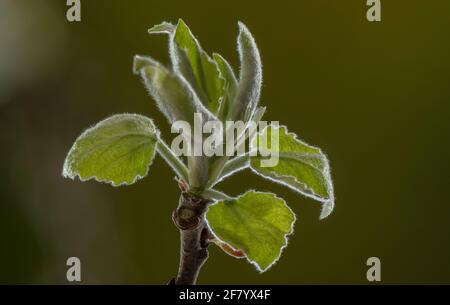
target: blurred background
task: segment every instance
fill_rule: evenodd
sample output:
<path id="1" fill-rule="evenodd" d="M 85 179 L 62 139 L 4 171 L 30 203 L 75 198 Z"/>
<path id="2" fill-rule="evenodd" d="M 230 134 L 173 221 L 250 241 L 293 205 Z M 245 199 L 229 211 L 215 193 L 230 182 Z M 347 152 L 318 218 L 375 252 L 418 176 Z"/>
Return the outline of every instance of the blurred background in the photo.
<path id="1" fill-rule="evenodd" d="M 210 257 L 199 278 L 199 284 L 347 284 L 366 283 L 366 259 L 374 255 L 381 259 L 382 284 L 411 284 L 450 283 L 450 136 L 450 2 L 445 0 L 425 1 L 382 1 L 382 22 L 372 23 L 366 21 L 366 0 L 336 1 L 323 0 L 277 1 L 221 1 L 81 0 L 81 22 L 66 21 L 66 0 L 0 0 L 0 283 L 66 284 L 66 258 L 73 256 L 81 258 L 83 284 L 163 284 L 176 274 L 178 266 L 179 235 L 171 220 L 171 213 L 177 203 L 179 191 L 171 171 L 158 156 L 148 177 L 132 186 L 116 188 L 103 184 L 62 179 L 61 172 L 64 159 L 73 142 L 83 130 L 112 114 L 126 112 L 143 114 L 153 118 L 168 140 L 170 136 L 168 125 L 146 92 L 139 78 L 132 74 L 132 59 L 135 54 L 147 54 L 165 63 L 169 63 L 166 36 L 149 36 L 146 31 L 151 25 L 183 18 L 208 52 L 217 51 L 227 58 L 236 70 L 239 66 L 236 48 L 237 20 L 243 21 L 253 33 L 260 48 L 264 67 L 264 84 L 261 103 L 268 106 L 265 120 L 279 120 L 306 141 L 322 148 L 330 157 L 337 199 L 335 213 L 319 222 L 320 205 L 279 185 L 274 185 L 246 170 L 221 184 L 220 189 L 235 196 L 250 188 L 275 192 L 286 200 L 298 216 L 294 234 L 278 263 L 264 274 L 259 274 L 251 264 L 233 258 L 211 246 Z"/>

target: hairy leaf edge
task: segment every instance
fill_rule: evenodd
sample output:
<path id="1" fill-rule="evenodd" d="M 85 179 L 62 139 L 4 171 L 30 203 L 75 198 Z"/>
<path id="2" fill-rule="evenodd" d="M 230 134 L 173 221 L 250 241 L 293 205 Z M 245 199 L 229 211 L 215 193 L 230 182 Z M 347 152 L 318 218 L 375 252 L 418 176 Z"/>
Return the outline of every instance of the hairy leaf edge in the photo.
<path id="1" fill-rule="evenodd" d="M 289 131 L 286 125 L 275 126 L 271 125 L 267 125 L 258 135 L 263 134 L 267 128 L 271 127 L 272 128 L 284 129 L 287 136 L 292 135 L 295 141 L 303 145 L 319 150 L 320 154 L 323 155 L 325 165 L 322 173 L 325 177 L 329 198 L 323 198 L 317 195 L 311 190 L 312 194 L 300 191 L 284 181 L 278 180 L 275 178 L 291 178 L 295 180 L 295 182 L 301 185 L 306 185 L 299 181 L 294 177 L 286 175 L 282 175 L 272 174 L 272 177 L 263 174 L 259 172 L 252 167 L 250 161 L 248 167 L 256 174 L 275 183 L 281 184 L 298 193 L 306 197 L 313 199 L 322 203 L 322 207 L 319 219 L 325 219 L 333 212 L 335 205 L 334 189 L 332 180 L 331 175 L 331 169 L 327 155 L 319 148 L 309 144 L 305 142 L 298 138 L 297 134 Z"/>
<path id="2" fill-rule="evenodd" d="M 246 260 L 254 266 L 259 273 L 263 273 L 267 271 L 278 262 L 284 249 L 288 246 L 289 240 L 289 236 L 293 235 L 294 231 L 295 224 L 297 220 L 297 216 L 292 210 L 284 199 L 271 192 L 267 192 L 257 191 L 253 189 L 249 189 L 244 193 L 232 198 L 232 200 L 236 200 L 243 196 L 247 193 L 252 192 L 260 194 L 264 194 L 273 195 L 277 199 L 281 200 L 284 204 L 287 209 L 292 213 L 293 217 L 293 222 L 292 220 L 290 231 L 284 235 L 284 244 L 280 249 L 278 255 L 274 261 L 268 266 L 264 269 L 261 268 L 256 261 L 253 261 L 248 258 L 246 254 L 245 255 Z M 214 232 L 208 221 L 207 216 L 205 218 L 206 223 L 212 234 L 214 238 L 223 243 L 227 244 L 232 250 L 237 251 L 241 251 L 244 253 L 246 252 L 240 249 L 236 249 L 229 244 L 225 241 L 218 237 Z M 210 205 L 212 206 L 221 202 L 222 201 L 217 201 Z"/>
<path id="3" fill-rule="evenodd" d="M 79 173 L 71 170 L 68 161 L 68 156 L 76 149 L 76 141 L 88 133 L 88 132 L 107 120 L 111 119 L 111 118 L 123 115 L 130 115 L 145 119 L 151 121 L 154 126 L 153 120 L 143 115 L 131 113 L 123 113 L 119 114 L 115 114 L 110 116 L 87 128 L 77 137 L 68 153 L 65 158 L 63 168 L 62 175 L 64 178 L 68 178 L 74 180 L 77 178 L 82 182 L 86 182 L 92 180 L 102 183 L 109 184 L 114 187 L 129 186 L 144 178 L 148 175 L 149 169 L 153 162 L 156 155 L 156 148 L 158 144 L 159 140 L 159 130 L 155 128 L 155 136 L 156 140 L 155 147 L 155 152 L 149 161 L 144 174 L 142 175 L 136 175 L 132 182 L 128 183 L 125 182 L 117 184 L 110 180 L 100 179 L 95 175 L 84 178 L 81 177 Z"/>

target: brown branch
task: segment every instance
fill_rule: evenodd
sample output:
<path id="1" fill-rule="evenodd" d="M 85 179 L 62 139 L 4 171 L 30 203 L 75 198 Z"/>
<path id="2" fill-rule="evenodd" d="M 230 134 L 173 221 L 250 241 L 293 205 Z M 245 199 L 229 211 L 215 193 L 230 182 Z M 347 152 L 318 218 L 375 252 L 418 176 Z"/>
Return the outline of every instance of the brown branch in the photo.
<path id="1" fill-rule="evenodd" d="M 205 212 L 209 201 L 187 192 L 182 192 L 179 202 L 179 206 L 173 213 L 172 217 L 175 224 L 180 232 L 181 245 L 180 252 L 180 261 L 178 274 L 175 280 L 171 280 L 168 284 L 185 285 L 194 285 L 196 281 L 201 268 L 208 258 L 208 240 L 211 234 L 207 226 L 205 219 Z"/>

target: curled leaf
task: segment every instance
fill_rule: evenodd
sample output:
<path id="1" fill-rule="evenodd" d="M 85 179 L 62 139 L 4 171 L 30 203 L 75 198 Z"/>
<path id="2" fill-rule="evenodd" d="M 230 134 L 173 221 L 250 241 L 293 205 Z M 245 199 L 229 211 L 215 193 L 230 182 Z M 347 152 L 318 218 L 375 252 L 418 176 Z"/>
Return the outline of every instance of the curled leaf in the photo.
<path id="1" fill-rule="evenodd" d="M 222 249 L 224 252 L 233 257 L 238 258 L 243 258 L 246 256 L 244 252 L 241 250 L 237 250 L 232 248 L 231 246 L 224 242 L 220 241 L 216 239 L 213 239 L 212 242 Z"/>
<path id="2" fill-rule="evenodd" d="M 160 63 L 151 58 L 137 55 L 134 60 L 134 72 L 141 75 L 150 94 L 153 97 L 162 113 L 166 116 L 170 123 L 181 120 L 191 123 L 193 127 L 194 113 L 200 113 L 203 117 L 203 119 L 208 120 L 214 117 L 208 112 L 200 102 L 195 94 L 187 83 L 177 75 L 171 72 Z"/>
<path id="3" fill-rule="evenodd" d="M 252 140 L 252 150 L 262 149 L 268 154 L 272 156 L 265 157 L 259 154 L 250 158 L 250 167 L 257 173 L 264 177 L 287 186 L 292 189 L 304 195 L 319 201 L 323 204 L 320 218 L 324 218 L 331 214 L 334 207 L 334 196 L 329 163 L 327 157 L 320 149 L 307 144 L 297 138 L 296 134 L 288 132 L 285 126 L 268 126 Z M 263 162 L 278 155 L 278 163 L 273 166 L 262 166 Z M 273 145 L 272 140 L 278 141 L 278 145 Z M 274 132 L 279 137 L 271 137 Z"/>
<path id="4" fill-rule="evenodd" d="M 223 95 L 220 101 L 219 109 L 217 111 L 217 117 L 223 121 L 225 121 L 230 110 L 231 105 L 235 98 L 238 86 L 238 82 L 230 64 L 220 55 L 214 52 L 213 57 L 216 63 L 220 73 L 220 77 L 224 79 Z"/>
<path id="5" fill-rule="evenodd" d="M 171 45 L 171 56 L 174 70 L 180 73 L 190 84 L 207 109 L 216 114 L 219 107 L 220 101 L 223 95 L 224 79 L 220 77 L 218 67 L 216 63 L 201 47 L 199 42 L 194 36 L 187 25 L 180 19 L 172 36 L 170 41 Z"/>
<path id="6" fill-rule="evenodd" d="M 262 68 L 260 54 L 255 41 L 251 33 L 243 23 L 239 22 L 238 49 L 240 57 L 241 69 L 238 88 L 237 91 L 236 96 L 230 109 L 230 113 L 229 117 L 234 120 L 242 120 L 246 117 L 251 117 L 258 104 L 259 100 L 262 83 Z"/>
<path id="7" fill-rule="evenodd" d="M 175 30 L 176 27 L 172 24 L 168 22 L 161 22 L 163 23 L 154 26 L 148 30 L 148 33 L 151 34 L 172 34 Z"/>

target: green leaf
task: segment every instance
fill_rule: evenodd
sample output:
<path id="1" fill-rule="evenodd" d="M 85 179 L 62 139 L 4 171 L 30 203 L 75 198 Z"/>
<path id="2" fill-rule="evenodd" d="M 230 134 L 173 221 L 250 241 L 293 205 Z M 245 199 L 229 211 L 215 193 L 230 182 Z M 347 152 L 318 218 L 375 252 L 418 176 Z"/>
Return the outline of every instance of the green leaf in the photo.
<path id="1" fill-rule="evenodd" d="M 160 137 L 158 140 L 157 151 L 170 167 L 172 168 L 179 178 L 181 178 L 184 182 L 189 183 L 189 171 L 185 164 L 184 163 L 168 146 Z"/>
<path id="2" fill-rule="evenodd" d="M 277 197 L 273 194 L 253 191 L 249 191 L 237 198 L 230 200 L 221 201 L 209 207 L 206 216 L 209 225 L 216 238 L 225 243 L 231 246 L 234 250 L 243 252 L 249 261 L 255 265 L 259 271 L 264 272 L 273 264 L 277 261 L 281 254 L 282 250 L 287 244 L 287 235 L 293 233 L 293 227 L 295 220 L 295 215 L 287 205 L 283 199 Z"/>
<path id="3" fill-rule="evenodd" d="M 163 23 L 154 26 L 148 30 L 148 33 L 151 34 L 172 34 L 175 30 L 176 27 L 172 24 L 167 22 L 161 22 Z"/>
<path id="4" fill-rule="evenodd" d="M 118 114 L 110 117 L 100 122 L 87 130 L 79 136 L 70 150 L 66 158 L 63 169 L 63 177 L 74 179 L 77 176 L 83 181 L 94 179 L 101 182 L 106 182 L 115 186 L 132 184 L 147 175 L 149 166 L 150 166 L 154 157 L 159 134 L 151 119 L 137 114 Z"/>
<path id="5" fill-rule="evenodd" d="M 134 63 L 134 72 L 140 74 L 144 80 L 146 87 L 161 111 L 171 123 L 182 120 L 190 123 L 190 126 L 194 126 L 194 114 L 200 113 L 204 122 L 216 119 L 202 104 L 187 82 L 177 74 L 171 72 L 158 62 L 149 57 L 139 56 L 135 56 Z M 190 175 L 189 181 L 191 186 L 201 188 L 206 184 L 208 171 L 208 159 L 204 156 L 188 156 L 189 175 Z M 193 140 L 193 129 L 190 135 L 183 134 L 187 140 Z"/>
<path id="6" fill-rule="evenodd" d="M 310 197 L 323 203 L 320 219 L 327 217 L 332 211 L 334 207 L 334 200 L 333 187 L 330 172 L 329 163 L 325 155 L 320 149 L 307 144 L 296 137 L 295 133 L 289 133 L 285 126 L 277 127 L 279 126 L 268 126 L 254 138 L 251 144 L 254 151 L 257 148 L 266 152 L 275 153 L 279 154 L 278 164 L 268 167 L 264 167 L 262 161 L 266 160 L 271 157 L 264 157 L 260 154 L 250 158 L 250 167 L 257 173 L 264 177 L 276 182 L 283 184 L 304 195 Z M 273 140 L 278 140 L 279 146 L 277 150 L 276 145 L 272 145 L 272 133 L 274 136 Z M 276 135 L 278 132 L 278 139 Z"/>
<path id="7" fill-rule="evenodd" d="M 238 82 L 234 73 L 230 65 L 227 60 L 217 53 L 213 53 L 213 57 L 216 63 L 220 73 L 220 75 L 226 82 L 231 98 L 234 98 L 235 93 L 236 93 L 238 85 Z"/>
<path id="8" fill-rule="evenodd" d="M 220 77 L 224 79 L 223 97 L 222 98 L 217 113 L 217 117 L 223 121 L 225 121 L 229 111 L 232 103 L 236 95 L 237 90 L 238 86 L 238 82 L 230 64 L 219 54 L 213 52 L 213 57 L 218 67 L 220 73 Z"/>
<path id="9" fill-rule="evenodd" d="M 149 57 L 141 56 L 135 56 L 133 69 L 136 74 L 140 74 L 145 81 L 145 85 L 149 92 L 156 102 L 161 111 L 171 123 L 178 120 L 188 121 L 193 127 L 194 113 L 200 113 L 203 115 L 203 119 L 210 120 L 213 116 L 204 107 L 186 82 L 177 75 L 171 72 L 158 62 Z"/>
<path id="10" fill-rule="evenodd" d="M 171 56 L 173 65 L 175 71 L 180 73 L 190 84 L 207 109 L 213 113 L 217 113 L 223 93 L 224 83 L 224 79 L 220 77 L 219 71 L 216 63 L 201 47 L 199 43 L 183 20 L 180 19 L 174 33 L 171 37 Z"/>
<path id="11" fill-rule="evenodd" d="M 236 96 L 230 109 L 229 117 L 233 120 L 245 120 L 251 117 L 258 104 L 259 100 L 262 82 L 262 68 L 260 54 L 255 41 L 251 33 L 243 23 L 239 22 L 238 49 L 240 57 L 241 66 L 239 83 Z"/>

